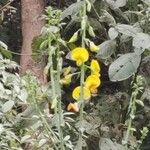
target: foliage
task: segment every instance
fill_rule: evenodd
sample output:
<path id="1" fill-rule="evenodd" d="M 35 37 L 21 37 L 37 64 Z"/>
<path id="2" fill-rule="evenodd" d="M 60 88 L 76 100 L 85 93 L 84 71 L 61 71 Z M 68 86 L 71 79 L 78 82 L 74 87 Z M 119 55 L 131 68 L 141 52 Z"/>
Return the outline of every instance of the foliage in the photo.
<path id="1" fill-rule="evenodd" d="M 45 13 L 42 17 L 46 22 L 39 37 L 35 37 L 32 42 L 33 56 L 36 61 L 44 62 L 44 75 L 47 80 L 47 84 L 43 85 L 29 71 L 25 76 L 21 77 L 17 73 L 20 68 L 18 64 L 10 60 L 12 57 L 8 47 L 4 42 L 0 41 L 0 137 L 0 149 L 8 149 L 13 150 L 18 149 L 64 150 L 99 149 L 104 150 L 111 149 L 115 150 L 134 149 L 141 149 L 149 133 L 149 118 L 150 114 L 149 89 L 149 71 L 148 66 L 149 62 L 150 38 L 150 19 L 150 5 L 149 0 L 136 1 L 119 0 L 113 1 L 107 0 L 103 1 L 95 0 L 91 1 L 87 0 L 82 1 L 78 0 L 63 11 L 49 7 L 46 8 Z M 0 12 L 3 20 L 4 11 L 14 8 L 8 7 L 2 10 L 0 5 Z M 1 4 L 5 6 L 5 0 Z"/>
<path id="2" fill-rule="evenodd" d="M 20 144 L 20 138 L 14 130 L 16 125 L 17 115 L 18 114 L 17 109 L 19 109 L 19 106 L 26 104 L 27 94 L 26 90 L 24 86 L 24 82 L 15 71 L 19 67 L 15 62 L 11 61 L 8 59 L 3 59 L 2 55 L 0 55 L 0 121 L 1 119 L 0 128 L 0 139 L 1 143 L 0 145 L 0 149 L 8 149 L 12 150 L 19 148 L 21 149 Z M 20 130 L 19 127 L 18 130 Z"/>

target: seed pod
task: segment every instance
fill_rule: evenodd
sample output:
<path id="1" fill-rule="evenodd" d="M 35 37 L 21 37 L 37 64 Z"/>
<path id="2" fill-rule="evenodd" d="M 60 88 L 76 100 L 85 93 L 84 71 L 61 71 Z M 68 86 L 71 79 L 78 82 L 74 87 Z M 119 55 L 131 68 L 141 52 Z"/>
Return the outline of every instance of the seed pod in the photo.
<path id="1" fill-rule="evenodd" d="M 93 37 L 95 37 L 95 33 L 94 32 L 93 27 L 89 26 L 89 27 L 88 31 L 90 36 Z"/>
<path id="2" fill-rule="evenodd" d="M 91 2 L 90 4 L 89 0 L 86 0 L 87 6 L 87 11 L 90 12 L 91 10 Z"/>
<path id="3" fill-rule="evenodd" d="M 93 43 L 95 42 L 89 41 L 90 49 L 92 52 L 97 52 L 99 49 L 100 48 Z"/>
<path id="4" fill-rule="evenodd" d="M 71 38 L 70 37 L 69 43 L 72 43 L 77 41 L 78 39 L 78 32 L 79 31 L 75 32 Z"/>

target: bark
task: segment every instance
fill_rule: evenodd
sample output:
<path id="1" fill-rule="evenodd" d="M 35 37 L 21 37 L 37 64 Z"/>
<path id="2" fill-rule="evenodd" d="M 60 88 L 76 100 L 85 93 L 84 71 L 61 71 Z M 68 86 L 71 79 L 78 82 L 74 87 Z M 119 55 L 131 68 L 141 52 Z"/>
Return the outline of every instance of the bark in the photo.
<path id="1" fill-rule="evenodd" d="M 22 44 L 21 57 L 20 61 L 21 69 L 20 73 L 23 74 L 29 69 L 30 70 L 41 80 L 43 80 L 43 70 L 41 66 L 33 61 L 32 58 L 32 47 L 31 49 L 32 40 L 34 37 L 39 35 L 42 27 L 44 24 L 44 22 L 40 18 L 43 12 L 44 8 L 44 0 L 21 0 L 21 10 L 22 28 Z"/>

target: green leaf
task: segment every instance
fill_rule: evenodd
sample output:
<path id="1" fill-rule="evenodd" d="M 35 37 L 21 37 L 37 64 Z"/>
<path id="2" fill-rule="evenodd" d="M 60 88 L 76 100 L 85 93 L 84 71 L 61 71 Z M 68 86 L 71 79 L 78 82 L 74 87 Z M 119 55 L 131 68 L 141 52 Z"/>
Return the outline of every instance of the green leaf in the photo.
<path id="1" fill-rule="evenodd" d="M 124 80 L 128 78 L 134 74 L 136 72 L 141 60 L 141 56 L 135 53 L 128 53 L 126 54 L 125 54 L 121 56 L 110 65 L 109 70 L 109 77 L 111 81 L 120 81 Z"/>
<path id="2" fill-rule="evenodd" d="M 110 6 L 112 9 L 116 9 L 122 7 L 126 5 L 127 0 L 106 0 L 106 1 Z"/>
<path id="3" fill-rule="evenodd" d="M 8 48 L 8 47 L 4 42 L 0 41 L 0 47 L 2 47 L 7 50 Z"/>
<path id="4" fill-rule="evenodd" d="M 8 50 L 1 47 L 0 48 L 0 53 L 5 57 L 9 59 L 12 59 L 12 56 L 11 51 Z"/>
<path id="5" fill-rule="evenodd" d="M 98 59 L 106 59 L 110 57 L 114 52 L 116 48 L 116 41 L 112 40 L 108 40 L 99 45 L 100 50 L 98 52 L 96 56 Z"/>
<path id="6" fill-rule="evenodd" d="M 143 2 L 149 6 L 150 6 L 150 0 L 142 0 Z"/>
<path id="7" fill-rule="evenodd" d="M 29 141 L 29 140 L 31 137 L 31 135 L 26 135 L 21 138 L 21 143 L 23 143 Z"/>
<path id="8" fill-rule="evenodd" d="M 114 25 L 112 26 L 116 25 L 116 22 L 114 18 L 108 11 L 104 10 L 102 10 L 102 15 L 99 19 L 100 22 L 105 22 L 109 24 L 110 25 Z"/>
<path id="9" fill-rule="evenodd" d="M 99 149 L 102 150 L 125 150 L 125 146 L 124 148 L 122 145 L 112 142 L 113 141 L 108 138 L 100 138 L 99 145 Z"/>
<path id="10" fill-rule="evenodd" d="M 118 32 L 115 28 L 111 27 L 108 32 L 108 34 L 111 40 L 113 40 L 118 36 Z"/>
<path id="11" fill-rule="evenodd" d="M 141 51 L 142 52 L 146 49 L 150 49 L 150 35 L 149 35 L 145 33 L 137 33 L 135 37 L 133 39 L 133 45 L 136 49 L 137 51 L 137 49 Z"/>
<path id="12" fill-rule="evenodd" d="M 34 37 L 32 41 L 32 49 L 33 53 L 35 53 L 39 52 L 40 46 L 43 42 L 44 40 L 45 42 L 45 37 L 41 36 L 36 36 L 38 37 Z"/>
<path id="13" fill-rule="evenodd" d="M 44 145 L 46 144 L 47 140 L 45 139 L 41 139 L 39 142 L 38 146 L 39 148 Z"/>
<path id="14" fill-rule="evenodd" d="M 136 33 L 140 31 L 139 28 L 135 27 L 131 25 L 123 24 L 117 24 L 117 26 L 115 27 L 117 31 L 125 35 L 134 37 L 136 34 Z"/>
<path id="15" fill-rule="evenodd" d="M 21 101 L 26 102 L 28 95 L 27 91 L 24 89 L 23 88 L 20 92 L 20 95 L 19 93 L 18 97 Z"/>
<path id="16" fill-rule="evenodd" d="M 75 14 L 79 13 L 80 8 L 82 7 L 83 1 L 78 2 L 74 3 L 71 5 L 66 9 L 62 12 L 62 17 L 61 18 L 62 20 L 69 16 L 75 15 Z"/>
<path id="17" fill-rule="evenodd" d="M 142 106 L 143 108 L 144 106 L 144 105 L 143 101 L 139 100 L 136 100 L 136 103 Z"/>
<path id="18" fill-rule="evenodd" d="M 14 105 L 14 101 L 10 100 L 5 103 L 4 104 L 2 107 L 3 112 L 5 113 L 11 110 Z"/>

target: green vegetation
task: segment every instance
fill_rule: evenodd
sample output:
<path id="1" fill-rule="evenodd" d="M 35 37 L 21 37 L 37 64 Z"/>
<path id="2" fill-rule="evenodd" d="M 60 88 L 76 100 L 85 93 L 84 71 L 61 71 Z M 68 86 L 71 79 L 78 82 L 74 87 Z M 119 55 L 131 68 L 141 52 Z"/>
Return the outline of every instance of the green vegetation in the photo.
<path id="1" fill-rule="evenodd" d="M 107 0 L 103 1 L 99 0 L 78 0 L 70 3 L 66 1 L 57 0 L 56 4 L 47 0 L 47 4 L 38 21 L 43 23 L 43 27 L 35 30 L 41 30 L 33 39 L 28 41 L 24 33 L 28 33 L 18 14 L 25 18 L 24 13 L 21 14 L 20 6 L 24 4 L 14 0 L 2 0 L 0 3 L 0 99 L 0 150 L 110 150 L 150 150 L 150 120 L 150 77 L 149 65 L 150 61 L 150 0 L 121 0 L 111 1 Z M 17 62 L 20 56 L 25 59 L 31 56 L 32 63 L 29 63 L 26 68 L 22 62 L 19 66 Z M 23 45 L 26 41 L 28 51 L 19 50 L 21 46 L 21 41 Z M 16 25 L 15 30 L 11 29 L 11 23 Z M 16 32 L 20 33 L 20 28 L 23 36 L 22 38 Z M 29 12 L 32 13 L 32 3 Z M 31 23 L 32 27 L 37 24 Z M 25 69 L 25 73 L 20 72 Z M 30 54 L 30 46 L 32 51 Z"/>

